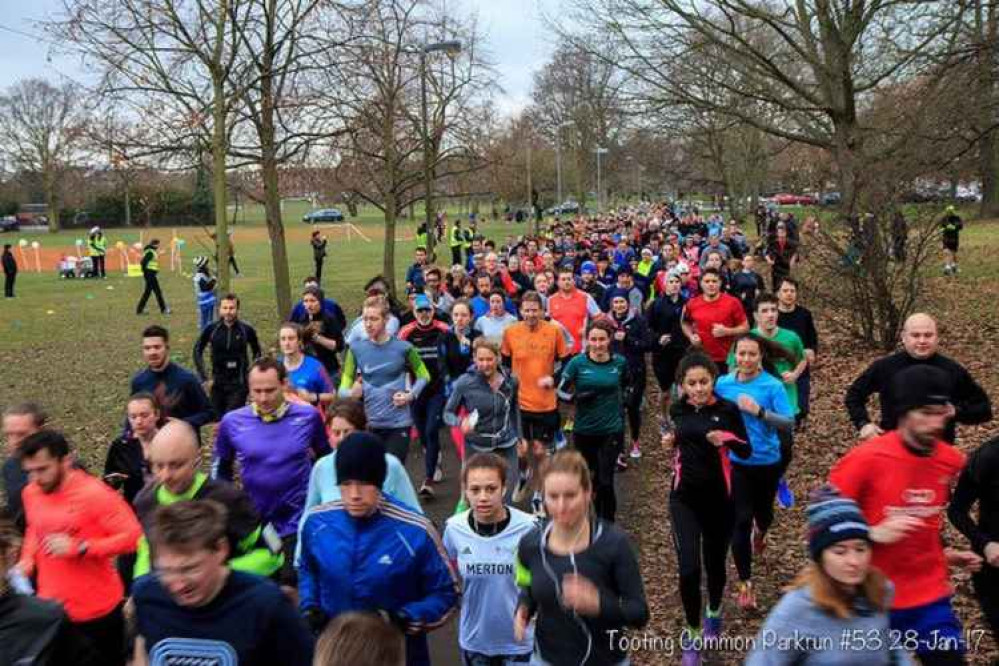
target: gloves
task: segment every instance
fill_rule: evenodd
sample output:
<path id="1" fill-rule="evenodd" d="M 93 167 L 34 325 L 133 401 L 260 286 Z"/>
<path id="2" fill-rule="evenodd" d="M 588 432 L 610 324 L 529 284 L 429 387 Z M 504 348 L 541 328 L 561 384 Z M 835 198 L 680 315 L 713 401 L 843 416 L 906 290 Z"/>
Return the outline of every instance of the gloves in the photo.
<path id="1" fill-rule="evenodd" d="M 303 613 L 303 617 L 310 628 L 314 635 L 318 635 L 322 632 L 329 620 L 328 616 L 320 608 L 314 607 L 306 609 Z"/>

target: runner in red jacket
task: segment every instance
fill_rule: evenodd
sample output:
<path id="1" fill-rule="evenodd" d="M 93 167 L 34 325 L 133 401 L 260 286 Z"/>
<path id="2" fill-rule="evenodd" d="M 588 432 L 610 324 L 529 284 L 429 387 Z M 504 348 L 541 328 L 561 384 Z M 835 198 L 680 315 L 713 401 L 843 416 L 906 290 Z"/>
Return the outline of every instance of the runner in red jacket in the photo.
<path id="1" fill-rule="evenodd" d="M 933 367 L 923 365 L 907 368 L 893 380 L 900 404 L 898 429 L 872 439 L 851 450 L 831 471 L 830 480 L 842 493 L 856 501 L 870 524 L 874 543 L 873 564 L 886 574 L 896 588 L 891 613 L 891 627 L 903 648 L 916 652 L 924 664 L 963 664 L 962 627 L 952 609 L 948 564 L 978 569 L 982 559 L 972 552 L 944 549 L 940 534 L 942 515 L 949 502 L 951 488 L 965 462 L 965 455 L 941 440 L 947 421 L 954 415 L 945 372 Z"/>
<path id="2" fill-rule="evenodd" d="M 37 574 L 38 596 L 60 602 L 74 625 L 89 638 L 102 657 L 100 663 L 110 666 L 125 666 L 125 627 L 122 612 L 124 588 L 114 565 L 114 557 L 135 551 L 142 530 L 133 512 L 121 496 L 101 481 L 74 467 L 68 443 L 61 433 L 43 430 L 23 440 L 20 450 L 22 465 L 31 480 L 22 493 L 27 527 L 19 567 L 25 575 Z"/>

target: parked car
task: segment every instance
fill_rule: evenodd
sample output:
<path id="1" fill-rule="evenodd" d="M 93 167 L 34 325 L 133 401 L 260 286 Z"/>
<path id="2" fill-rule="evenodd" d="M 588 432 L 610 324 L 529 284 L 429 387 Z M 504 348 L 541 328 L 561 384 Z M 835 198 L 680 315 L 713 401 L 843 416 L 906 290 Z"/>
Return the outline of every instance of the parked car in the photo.
<path id="1" fill-rule="evenodd" d="M 825 192 L 819 199 L 819 204 L 826 207 L 839 205 L 842 200 L 841 192 Z"/>
<path id="2" fill-rule="evenodd" d="M 343 222 L 345 218 L 343 214 L 340 210 L 333 208 L 323 209 L 310 212 L 303 216 L 303 222 L 311 224 L 321 222 Z"/>
<path id="3" fill-rule="evenodd" d="M 15 216 L 8 216 L 6 217 L 0 218 L 0 232 L 17 232 L 20 228 L 20 223 Z"/>
<path id="4" fill-rule="evenodd" d="M 570 200 L 549 208 L 544 214 L 551 216 L 558 215 L 577 215 L 580 211 L 580 207 L 578 203 Z"/>
<path id="5" fill-rule="evenodd" d="M 779 205 L 795 205 L 810 206 L 817 205 L 818 201 L 814 196 L 804 194 L 778 193 L 773 196 L 773 201 Z"/>

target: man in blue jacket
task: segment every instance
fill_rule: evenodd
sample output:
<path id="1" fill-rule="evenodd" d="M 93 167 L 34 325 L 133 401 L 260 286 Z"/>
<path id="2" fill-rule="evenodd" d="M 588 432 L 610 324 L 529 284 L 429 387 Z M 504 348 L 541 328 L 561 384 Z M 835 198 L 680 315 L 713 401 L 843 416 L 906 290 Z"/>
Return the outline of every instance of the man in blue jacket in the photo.
<path id="1" fill-rule="evenodd" d="M 317 633 L 334 617 L 349 611 L 378 612 L 406 633 L 407 666 L 429 666 L 430 662 L 426 633 L 442 625 L 457 608 L 460 596 L 460 584 L 438 534 L 428 519 L 381 493 L 380 489 L 387 473 L 384 445 L 371 433 L 357 432 L 346 437 L 338 448 L 335 466 L 343 498 L 312 508 L 306 516 L 300 538 L 299 585 L 300 607 L 306 619 Z"/>

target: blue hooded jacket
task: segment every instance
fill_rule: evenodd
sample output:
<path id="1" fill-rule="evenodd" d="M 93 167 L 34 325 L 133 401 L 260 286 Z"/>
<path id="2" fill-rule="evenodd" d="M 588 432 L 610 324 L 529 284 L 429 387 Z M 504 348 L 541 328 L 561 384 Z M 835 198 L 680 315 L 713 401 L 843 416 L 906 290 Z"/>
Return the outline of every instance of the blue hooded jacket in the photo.
<path id="1" fill-rule="evenodd" d="M 407 666 L 430 665 L 429 652 L 425 633 L 442 625 L 458 607 L 461 592 L 459 579 L 453 569 L 440 537 L 428 519 L 384 494 L 374 513 L 367 518 L 359 519 L 350 516 L 343 501 L 334 501 L 314 507 L 306 516 L 300 536 L 299 593 L 301 609 L 319 608 L 331 618 L 348 611 L 391 611 L 405 621 Z"/>

